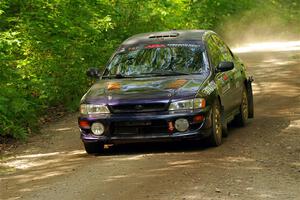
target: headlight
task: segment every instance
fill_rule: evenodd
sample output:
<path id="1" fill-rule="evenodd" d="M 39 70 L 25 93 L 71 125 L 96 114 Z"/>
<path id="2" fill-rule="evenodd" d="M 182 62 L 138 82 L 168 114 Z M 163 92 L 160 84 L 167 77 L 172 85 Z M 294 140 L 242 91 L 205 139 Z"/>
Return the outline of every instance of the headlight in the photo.
<path id="1" fill-rule="evenodd" d="M 191 110 L 195 109 L 204 108 L 206 103 L 205 104 L 205 99 L 201 98 L 196 98 L 194 99 L 185 100 L 174 102 L 172 102 L 169 107 L 170 112 L 171 111 L 176 110 Z"/>
<path id="2" fill-rule="evenodd" d="M 81 104 L 80 107 L 80 113 L 83 114 L 95 114 L 110 113 L 110 112 L 106 105 L 101 105 L 85 104 Z"/>

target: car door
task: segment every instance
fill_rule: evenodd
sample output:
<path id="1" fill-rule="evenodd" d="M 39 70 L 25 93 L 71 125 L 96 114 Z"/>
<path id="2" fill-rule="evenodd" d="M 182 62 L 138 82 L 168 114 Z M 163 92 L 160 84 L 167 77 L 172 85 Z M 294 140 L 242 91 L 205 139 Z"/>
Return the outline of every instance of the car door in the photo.
<path id="1" fill-rule="evenodd" d="M 214 40 L 217 44 L 220 50 L 221 54 L 221 60 L 224 61 L 229 61 L 234 63 L 234 68 L 231 70 L 224 73 L 227 75 L 230 82 L 230 87 L 229 92 L 231 101 L 230 108 L 232 110 L 236 108 L 240 105 L 241 100 L 242 88 L 241 72 L 240 68 L 239 63 L 236 62 L 232 53 L 228 47 L 217 35 L 213 35 Z"/>
<path id="2" fill-rule="evenodd" d="M 229 71 L 225 72 L 222 72 L 215 74 L 215 81 L 217 84 L 219 89 L 219 93 L 225 113 L 230 113 L 231 109 L 232 111 L 233 105 L 232 82 L 230 78 L 232 77 L 232 73 Z M 217 66 L 218 66 L 220 62 L 224 61 L 224 59 L 221 52 L 221 49 L 211 35 L 207 40 L 207 44 L 208 52 L 210 63 L 212 67 L 212 69 L 214 72 Z"/>

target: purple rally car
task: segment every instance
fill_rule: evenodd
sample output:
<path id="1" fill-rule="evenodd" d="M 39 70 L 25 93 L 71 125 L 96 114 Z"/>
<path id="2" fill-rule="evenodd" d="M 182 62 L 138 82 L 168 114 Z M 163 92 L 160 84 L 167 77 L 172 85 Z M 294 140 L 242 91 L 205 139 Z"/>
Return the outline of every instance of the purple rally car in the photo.
<path id="1" fill-rule="evenodd" d="M 219 146 L 222 142 L 222 136 L 228 136 L 227 124 L 233 120 L 242 127 L 249 118 L 253 118 L 253 99 L 251 83 L 253 78 L 246 76 L 246 68 L 239 58 L 235 55 L 231 51 L 215 32 L 202 30 L 189 30 L 185 31 L 154 32 L 136 35 L 124 41 L 109 61 L 102 75 L 98 69 L 92 68 L 86 73 L 91 77 L 98 79 L 83 97 L 80 106 L 79 126 L 81 131 L 81 138 L 88 153 L 98 153 L 102 151 L 105 144 L 115 144 L 135 142 L 162 141 L 205 138 L 212 146 Z"/>

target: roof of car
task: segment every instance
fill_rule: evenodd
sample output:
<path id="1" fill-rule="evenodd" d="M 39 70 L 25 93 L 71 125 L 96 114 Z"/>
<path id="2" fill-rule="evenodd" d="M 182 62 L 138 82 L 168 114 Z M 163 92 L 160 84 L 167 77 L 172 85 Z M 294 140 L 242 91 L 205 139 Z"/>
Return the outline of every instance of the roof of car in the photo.
<path id="1" fill-rule="evenodd" d="M 135 35 L 129 38 L 122 43 L 122 46 L 130 46 L 136 44 L 145 43 L 149 43 L 153 42 L 170 40 L 173 41 L 189 41 L 194 40 L 203 41 L 203 36 L 208 33 L 213 33 L 212 31 L 206 30 L 171 30 L 173 31 L 156 32 L 144 33 Z"/>

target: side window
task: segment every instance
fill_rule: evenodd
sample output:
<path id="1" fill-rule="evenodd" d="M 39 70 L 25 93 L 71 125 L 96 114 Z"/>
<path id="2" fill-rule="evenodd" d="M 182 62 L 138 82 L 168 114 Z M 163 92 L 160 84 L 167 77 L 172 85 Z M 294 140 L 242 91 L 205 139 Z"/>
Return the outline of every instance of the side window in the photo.
<path id="1" fill-rule="evenodd" d="M 215 35 L 211 36 L 213 37 L 213 39 L 218 46 L 220 50 L 221 54 L 221 60 L 224 61 L 233 61 L 233 57 L 231 52 L 227 46 L 220 38 Z"/>
<path id="2" fill-rule="evenodd" d="M 220 50 L 218 46 L 215 42 L 211 36 L 207 41 L 208 52 L 210 59 L 211 62 L 214 67 L 215 67 L 220 63 L 222 58 L 221 59 L 221 55 Z"/>

